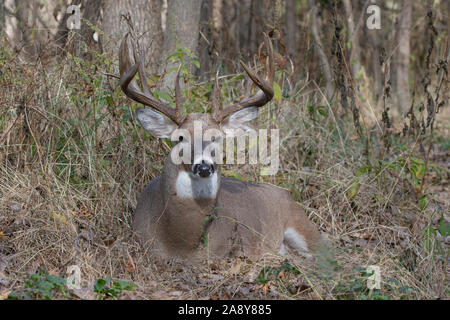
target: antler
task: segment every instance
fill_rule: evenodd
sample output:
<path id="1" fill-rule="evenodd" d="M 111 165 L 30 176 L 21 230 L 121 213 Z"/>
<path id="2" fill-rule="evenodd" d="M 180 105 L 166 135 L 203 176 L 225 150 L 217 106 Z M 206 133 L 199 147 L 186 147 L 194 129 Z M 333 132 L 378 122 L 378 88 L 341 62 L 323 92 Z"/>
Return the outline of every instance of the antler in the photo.
<path id="1" fill-rule="evenodd" d="M 248 107 L 261 107 L 268 103 L 274 96 L 273 84 L 274 76 L 274 58 L 273 47 L 269 37 L 264 32 L 264 40 L 268 53 L 266 64 L 266 74 L 265 79 L 262 79 L 240 60 L 240 62 L 249 77 L 245 95 L 243 100 L 236 104 L 231 105 L 222 110 L 222 107 L 220 101 L 220 91 L 217 79 L 216 79 L 212 97 L 212 114 L 215 120 L 219 122 L 234 113 Z M 250 78 L 260 89 L 256 94 L 250 97 Z"/>
<path id="2" fill-rule="evenodd" d="M 131 66 L 128 46 L 127 42 L 129 34 L 128 32 L 121 43 L 119 56 L 120 64 L 120 79 L 119 83 L 123 91 L 129 98 L 154 109 L 162 113 L 179 125 L 184 121 L 185 117 L 182 107 L 182 104 L 179 81 L 179 74 L 180 70 L 178 70 L 177 76 L 175 82 L 176 108 L 171 107 L 154 98 L 150 93 L 150 92 L 145 74 L 144 63 L 144 49 L 142 46 L 141 55 L 138 59 L 138 62 Z M 137 72 L 143 89 L 144 91 L 140 90 L 134 78 Z M 133 53 L 136 58 L 136 51 L 133 45 Z"/>

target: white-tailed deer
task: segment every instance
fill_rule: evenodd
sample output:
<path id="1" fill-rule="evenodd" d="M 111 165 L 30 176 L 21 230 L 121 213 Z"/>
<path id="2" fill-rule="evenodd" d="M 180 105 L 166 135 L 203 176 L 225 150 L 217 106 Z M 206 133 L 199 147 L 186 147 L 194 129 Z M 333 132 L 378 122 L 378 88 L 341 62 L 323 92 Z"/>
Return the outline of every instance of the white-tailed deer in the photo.
<path id="1" fill-rule="evenodd" d="M 150 182 L 140 196 L 134 218 L 134 230 L 146 241 L 151 241 L 155 250 L 166 256 L 190 258 L 201 257 L 205 255 L 223 257 L 242 255 L 250 257 L 257 257 L 263 252 L 270 251 L 284 255 L 289 248 L 304 256 L 310 256 L 318 246 L 320 239 L 318 231 L 298 205 L 284 189 L 265 184 L 253 184 L 230 178 L 222 178 L 219 164 L 207 155 L 191 153 L 191 163 L 175 164 L 171 153 L 176 152 L 174 147 L 166 161 L 161 175 Z M 151 108 L 141 108 L 137 110 L 137 117 L 143 126 L 151 135 L 161 138 L 173 137 L 173 133 L 182 129 L 194 136 L 194 121 L 201 121 L 203 133 L 209 129 L 214 129 L 223 135 L 227 128 L 246 128 L 246 123 L 257 116 L 257 108 L 262 107 L 273 98 L 274 56 L 271 40 L 265 35 L 265 45 L 267 49 L 266 74 L 265 78 L 260 77 L 242 62 L 244 70 L 259 89 L 256 94 L 250 97 L 250 85 L 243 100 L 226 108 L 220 106 L 220 91 L 217 78 L 212 96 L 212 113 L 193 113 L 185 115 L 183 111 L 178 75 L 175 84 L 176 107 L 172 108 L 153 97 L 148 87 L 143 62 L 143 51 L 138 59 L 133 46 L 135 64 L 132 65 L 127 42 L 128 34 L 122 41 L 120 49 L 120 85 L 124 93 L 130 98 Z M 194 143 L 181 134 L 177 139 L 186 143 Z M 201 142 L 202 152 L 210 144 L 212 140 Z M 134 78 L 138 72 L 142 89 L 139 88 Z M 218 138 L 215 143 L 222 141 Z"/>

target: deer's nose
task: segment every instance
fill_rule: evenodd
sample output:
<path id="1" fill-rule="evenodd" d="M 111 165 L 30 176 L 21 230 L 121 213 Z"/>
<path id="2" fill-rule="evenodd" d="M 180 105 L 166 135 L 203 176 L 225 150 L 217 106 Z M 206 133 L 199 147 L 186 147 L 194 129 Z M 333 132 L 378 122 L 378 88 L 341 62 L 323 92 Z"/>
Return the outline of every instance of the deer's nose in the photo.
<path id="1" fill-rule="evenodd" d="M 203 159 L 202 162 L 194 165 L 193 172 L 194 174 L 198 174 L 201 177 L 205 178 L 210 176 L 214 171 L 213 165 L 206 163 Z"/>

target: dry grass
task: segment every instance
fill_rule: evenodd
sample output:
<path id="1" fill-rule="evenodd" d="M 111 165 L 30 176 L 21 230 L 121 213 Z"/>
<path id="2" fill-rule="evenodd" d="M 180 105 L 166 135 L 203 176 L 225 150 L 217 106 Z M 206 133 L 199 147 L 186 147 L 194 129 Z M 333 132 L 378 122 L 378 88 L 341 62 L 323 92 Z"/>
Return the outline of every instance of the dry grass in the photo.
<path id="1" fill-rule="evenodd" d="M 377 160 L 381 147 L 380 125 L 373 119 L 381 119 L 381 110 L 366 109 L 361 114 L 371 138 L 367 153 L 364 141 L 354 131 L 352 118 L 338 114 L 336 106 L 324 104 L 323 114 L 311 111 L 324 103 L 320 89 L 312 84 L 298 84 L 299 92 L 291 97 L 271 106 L 272 110 L 261 116 L 260 123 L 281 128 L 281 168 L 278 175 L 263 180 L 288 188 L 321 230 L 327 232 L 335 249 L 335 272 L 328 277 L 315 273 L 314 268 L 299 264 L 294 271 L 282 270 L 277 281 L 255 282 L 263 267 L 279 267 L 286 263 L 280 257 L 266 256 L 256 263 L 243 259 L 223 261 L 209 261 L 201 266 L 190 266 L 181 262 L 160 260 L 134 240 L 130 224 L 138 195 L 148 181 L 159 174 L 169 146 L 164 142 L 150 138 L 137 124 L 125 106 L 129 104 L 118 89 L 93 67 L 74 58 L 26 63 L 7 52 L 1 52 L 0 65 L 1 72 L 0 161 L 0 296 L 4 297 L 10 290 L 20 290 L 27 275 L 43 269 L 65 278 L 68 265 L 78 265 L 82 272 L 82 283 L 90 292 L 96 279 L 108 277 L 133 281 L 138 286 L 136 290 L 122 294 L 121 298 L 156 299 L 232 299 L 236 298 L 307 299 L 367 298 L 368 291 L 360 285 L 364 279 L 358 269 L 373 265 L 380 265 L 383 283 L 381 290 L 370 297 L 388 296 L 393 299 L 449 299 L 448 266 L 448 243 L 444 237 L 425 232 L 438 229 L 441 215 L 448 221 L 449 151 L 438 147 L 432 149 L 431 162 L 435 165 L 426 178 L 427 183 L 436 183 L 427 192 L 428 206 L 420 208 L 419 196 L 411 187 L 404 172 L 382 164 Z M 228 168 L 252 181 L 263 181 L 255 167 Z M 397 148 L 384 160 L 388 163 L 397 163 L 399 159 L 410 159 L 416 150 L 408 151 Z M 437 120 L 435 131 L 448 142 L 448 121 Z M 105 57 L 97 57 L 94 65 L 103 70 L 112 69 Z M 447 107 L 438 116 L 443 119 L 450 119 Z M 397 123 L 397 131 L 401 131 L 402 119 L 394 119 Z M 394 132 L 392 136 L 400 145 L 402 141 Z M 359 175 L 358 169 L 371 167 Z"/>

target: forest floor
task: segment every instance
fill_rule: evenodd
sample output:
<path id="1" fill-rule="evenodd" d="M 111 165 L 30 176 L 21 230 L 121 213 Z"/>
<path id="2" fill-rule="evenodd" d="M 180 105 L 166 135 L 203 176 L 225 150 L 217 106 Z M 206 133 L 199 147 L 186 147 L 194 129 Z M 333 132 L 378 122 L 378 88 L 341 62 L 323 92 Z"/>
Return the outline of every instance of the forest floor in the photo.
<path id="1" fill-rule="evenodd" d="M 328 104 L 321 99 L 321 90 L 310 83 L 299 83 L 294 91 L 270 106 L 258 121 L 258 125 L 281 128 L 280 170 L 276 176 L 260 177 L 256 166 L 225 167 L 224 174 L 252 182 L 268 182 L 288 189 L 321 231 L 327 233 L 333 248 L 332 271 L 319 273 L 317 266 L 293 262 L 276 255 L 267 255 L 256 261 L 240 258 L 216 261 L 210 260 L 197 267 L 178 261 L 168 261 L 152 256 L 151 251 L 137 242 L 132 231 L 131 222 L 138 195 L 148 181 L 159 175 L 169 148 L 168 141 L 154 139 L 144 132 L 134 117 L 130 103 L 112 81 L 96 69 L 112 72 L 111 64 L 103 57 L 89 65 L 73 57 L 45 68 L 45 60 L 26 64 L 7 52 L 1 52 L 0 61 L 1 80 L 0 149 L 0 298 L 116 299 L 449 299 L 450 166 L 450 111 L 447 104 L 436 116 L 432 144 L 429 135 L 406 136 L 402 134 L 404 118 L 392 117 L 389 131 L 390 146 L 388 151 L 382 139 L 381 109 L 368 109 L 364 93 L 360 94 L 360 112 L 366 134 L 361 137 L 355 131 L 352 118 L 339 110 L 336 102 Z M 211 89 L 193 86 L 185 103 L 194 109 L 206 102 Z M 369 265 L 380 266 L 382 288 L 369 290 L 366 285 Z M 80 269 L 82 290 L 68 290 L 64 281 L 74 269 Z M 236 99 L 233 88 L 240 87 L 230 82 L 222 87 L 227 100 Z M 419 109 L 416 118 L 424 117 Z"/>

